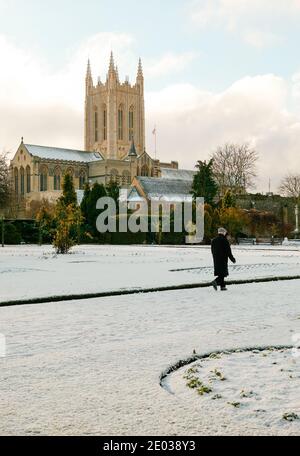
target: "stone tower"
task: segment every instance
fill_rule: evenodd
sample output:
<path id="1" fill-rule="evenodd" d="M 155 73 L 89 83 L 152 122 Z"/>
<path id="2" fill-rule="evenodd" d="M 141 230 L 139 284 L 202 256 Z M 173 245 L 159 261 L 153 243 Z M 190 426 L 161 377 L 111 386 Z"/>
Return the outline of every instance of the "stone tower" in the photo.
<path id="1" fill-rule="evenodd" d="M 108 73 L 105 84 L 99 78 L 96 86 L 94 85 L 91 70 L 90 61 L 88 64 L 86 78 L 85 115 L 85 150 L 90 151 L 99 151 L 106 159 L 121 160 L 127 156 L 133 140 L 135 144 L 138 155 L 142 154 L 145 148 L 145 119 L 144 96 L 144 80 L 141 59 L 139 60 L 137 76 L 135 84 L 131 85 L 127 78 L 124 83 L 120 83 L 118 69 L 115 65 L 112 52 L 111 54 Z"/>

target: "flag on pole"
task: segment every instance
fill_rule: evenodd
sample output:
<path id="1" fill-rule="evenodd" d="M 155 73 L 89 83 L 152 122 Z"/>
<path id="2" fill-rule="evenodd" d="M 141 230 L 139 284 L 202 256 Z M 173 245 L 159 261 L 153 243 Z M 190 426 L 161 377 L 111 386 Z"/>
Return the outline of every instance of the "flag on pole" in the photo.
<path id="1" fill-rule="evenodd" d="M 157 129 L 155 124 L 154 130 L 152 132 L 153 136 L 154 134 L 155 140 L 155 160 L 157 157 Z"/>

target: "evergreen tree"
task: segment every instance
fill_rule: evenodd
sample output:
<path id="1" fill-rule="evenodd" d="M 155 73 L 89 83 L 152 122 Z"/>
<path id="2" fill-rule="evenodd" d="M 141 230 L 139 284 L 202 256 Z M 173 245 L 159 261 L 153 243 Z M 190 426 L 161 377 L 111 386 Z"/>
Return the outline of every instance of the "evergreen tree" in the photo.
<path id="1" fill-rule="evenodd" d="M 90 191 L 85 203 L 86 205 L 86 221 L 89 229 L 94 236 L 97 236 L 98 232 L 96 226 L 96 221 L 100 211 L 96 209 L 97 202 L 99 198 L 106 197 L 107 193 L 105 187 L 101 184 L 95 183 Z"/>
<path id="2" fill-rule="evenodd" d="M 68 174 L 65 174 L 62 186 L 63 190 L 63 195 L 57 202 L 55 210 L 55 226 L 53 244 L 57 252 L 63 254 L 68 253 L 71 247 L 77 244 L 80 240 L 80 235 L 79 228 L 82 222 L 81 211 L 77 204 L 77 196 L 75 190 L 72 176 Z"/>
<path id="3" fill-rule="evenodd" d="M 213 205 L 215 196 L 216 196 L 218 191 L 218 187 L 214 179 L 213 172 L 212 167 L 213 169 L 213 160 L 210 160 L 208 163 L 200 161 L 199 160 L 196 166 L 198 170 L 194 177 L 192 189 L 192 193 L 195 200 L 198 197 L 203 197 L 206 204 Z"/>
<path id="4" fill-rule="evenodd" d="M 80 208 L 75 206 L 74 204 L 70 204 L 66 205 L 62 200 L 59 200 L 56 206 L 55 216 L 56 226 L 53 244 L 58 254 L 64 254 L 68 253 L 71 248 L 78 243 L 77 234 L 77 230 L 81 223 L 82 219 Z"/>
<path id="5" fill-rule="evenodd" d="M 84 193 L 83 198 L 81 204 L 81 211 L 84 221 L 84 223 L 87 223 L 88 207 L 88 201 L 91 191 L 91 189 L 89 183 L 86 183 L 84 187 Z"/>
<path id="6" fill-rule="evenodd" d="M 60 197 L 60 202 L 66 206 L 72 205 L 77 206 L 77 196 L 75 190 L 72 176 L 70 174 L 66 174 L 64 177 L 62 186 L 63 194 L 61 198 Z"/>
<path id="7" fill-rule="evenodd" d="M 43 199 L 41 203 L 38 211 L 36 215 L 36 222 L 38 223 L 39 231 L 39 244 L 42 245 L 43 241 L 52 241 L 53 235 L 55 231 L 55 206 L 51 204 L 47 199 Z"/>
<path id="8" fill-rule="evenodd" d="M 236 206 L 236 201 L 235 197 L 231 191 L 230 189 L 228 190 L 227 190 L 225 194 L 223 199 L 222 200 L 222 209 L 231 208 L 235 208 Z"/>
<path id="9" fill-rule="evenodd" d="M 7 159 L 7 154 L 5 153 L 0 153 L 0 207 L 1 209 L 5 208 L 8 202 L 9 198 L 9 171 Z"/>
<path id="10" fill-rule="evenodd" d="M 113 198 L 116 203 L 117 207 L 118 205 L 120 193 L 120 188 L 118 184 L 114 182 L 112 182 L 106 187 L 107 195 L 112 198 Z"/>

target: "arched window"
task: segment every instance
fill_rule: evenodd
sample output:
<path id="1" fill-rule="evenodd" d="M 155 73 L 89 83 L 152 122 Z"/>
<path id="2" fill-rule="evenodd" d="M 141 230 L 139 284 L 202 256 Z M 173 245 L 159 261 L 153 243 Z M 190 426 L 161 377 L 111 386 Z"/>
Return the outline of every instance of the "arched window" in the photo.
<path id="1" fill-rule="evenodd" d="M 20 191 L 21 195 L 24 195 L 25 193 L 25 172 L 23 167 L 21 167 L 20 170 Z"/>
<path id="2" fill-rule="evenodd" d="M 31 191 L 31 170 L 29 166 L 27 166 L 26 169 L 26 193 L 30 193 Z"/>
<path id="3" fill-rule="evenodd" d="M 60 191 L 61 189 L 61 171 L 59 167 L 56 167 L 54 171 L 54 190 L 56 191 Z"/>
<path id="4" fill-rule="evenodd" d="M 82 190 L 84 189 L 86 181 L 86 174 L 84 170 L 81 170 L 79 177 L 79 189 Z"/>
<path id="5" fill-rule="evenodd" d="M 15 193 L 18 194 L 19 192 L 19 173 L 17 168 L 15 168 L 14 173 L 14 179 Z"/>
<path id="6" fill-rule="evenodd" d="M 117 183 L 118 185 L 119 181 L 119 174 L 118 170 L 114 169 L 112 169 L 110 173 L 110 182 L 113 183 Z"/>
<path id="7" fill-rule="evenodd" d="M 122 177 L 122 184 L 125 185 L 130 185 L 131 183 L 131 175 L 129 171 L 125 170 L 124 172 L 123 170 Z"/>
<path id="8" fill-rule="evenodd" d="M 97 108 L 95 108 L 94 117 L 94 126 L 95 138 L 95 142 L 98 142 L 98 113 Z"/>
<path id="9" fill-rule="evenodd" d="M 48 170 L 46 166 L 42 166 L 40 170 L 40 191 L 42 192 L 47 191 L 48 187 Z"/>
<path id="10" fill-rule="evenodd" d="M 106 141 L 107 139 L 107 111 L 106 106 L 104 106 L 103 115 L 103 140 Z"/>
<path id="11" fill-rule="evenodd" d="M 65 175 L 67 174 L 71 176 L 73 180 L 74 175 L 74 171 L 73 168 L 70 167 L 69 169 L 68 167 L 65 173 Z"/>
<path id="12" fill-rule="evenodd" d="M 134 108 L 132 105 L 129 111 L 129 141 L 132 141 L 134 137 Z"/>
<path id="13" fill-rule="evenodd" d="M 123 140 L 123 136 L 124 122 L 123 108 L 124 107 L 120 106 L 118 112 L 118 140 Z"/>
<path id="14" fill-rule="evenodd" d="M 149 170 L 147 165 L 143 165 L 141 169 L 141 176 L 149 176 Z"/>

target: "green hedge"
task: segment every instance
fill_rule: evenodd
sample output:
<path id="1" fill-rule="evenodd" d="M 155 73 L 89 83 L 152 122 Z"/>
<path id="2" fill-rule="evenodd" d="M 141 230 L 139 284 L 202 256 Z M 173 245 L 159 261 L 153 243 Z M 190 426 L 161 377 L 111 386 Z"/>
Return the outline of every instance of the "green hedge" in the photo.
<path id="1" fill-rule="evenodd" d="M 12 221 L 4 220 L 4 243 L 9 245 L 16 244 L 24 243 L 29 244 L 37 244 L 39 241 L 39 226 L 35 221 L 31 220 L 16 220 Z M 43 242 L 46 243 L 52 242 L 49 233 L 44 230 L 43 229 Z M 1 231 L 2 233 L 2 223 L 0 220 Z M 1 238 L 1 232 L 0 235 Z"/>
<path id="2" fill-rule="evenodd" d="M 16 226 L 12 223 L 10 223 L 4 222 L 4 244 L 11 245 L 16 245 L 20 244 L 22 240 L 21 235 L 19 231 Z M 2 240 L 2 221 L 0 224 L 0 228 L 1 238 Z"/>

